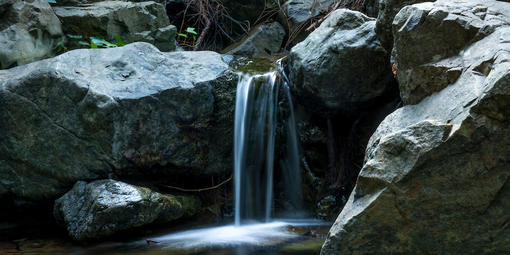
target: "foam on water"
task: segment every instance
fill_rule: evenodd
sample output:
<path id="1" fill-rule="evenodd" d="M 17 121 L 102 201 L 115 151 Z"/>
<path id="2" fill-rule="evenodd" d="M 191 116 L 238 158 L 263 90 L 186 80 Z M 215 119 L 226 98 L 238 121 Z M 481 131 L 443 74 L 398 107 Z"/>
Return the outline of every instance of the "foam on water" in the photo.
<path id="1" fill-rule="evenodd" d="M 267 246 L 285 242 L 297 237 L 298 239 L 300 235 L 289 230 L 289 226 L 316 226 L 324 224 L 329 224 L 321 221 L 313 220 L 283 221 L 284 220 L 266 223 L 240 225 L 231 225 L 185 231 L 162 236 L 150 239 L 159 242 L 169 248 L 188 249 L 206 247 L 246 246 Z"/>

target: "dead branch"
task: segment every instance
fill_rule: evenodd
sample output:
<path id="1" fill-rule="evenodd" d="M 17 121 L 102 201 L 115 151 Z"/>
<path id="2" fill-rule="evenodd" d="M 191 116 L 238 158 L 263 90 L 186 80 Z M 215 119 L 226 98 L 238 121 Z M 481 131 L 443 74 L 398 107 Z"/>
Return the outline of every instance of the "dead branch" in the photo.
<path id="1" fill-rule="evenodd" d="M 187 189 L 179 187 L 164 185 L 159 185 L 161 186 L 168 189 L 172 189 L 184 192 L 199 192 L 211 190 L 216 189 L 227 183 L 232 180 L 233 176 L 231 175 L 229 178 L 218 184 L 214 186 L 210 187 L 203 188 L 197 189 Z"/>
<path id="2" fill-rule="evenodd" d="M 197 40 L 194 46 L 193 50 L 196 51 L 200 48 L 199 47 L 203 41 L 205 37 L 205 36 L 209 30 L 211 25 L 211 21 L 210 20 L 207 16 L 208 15 L 202 14 L 202 17 L 205 21 L 205 26 Z"/>

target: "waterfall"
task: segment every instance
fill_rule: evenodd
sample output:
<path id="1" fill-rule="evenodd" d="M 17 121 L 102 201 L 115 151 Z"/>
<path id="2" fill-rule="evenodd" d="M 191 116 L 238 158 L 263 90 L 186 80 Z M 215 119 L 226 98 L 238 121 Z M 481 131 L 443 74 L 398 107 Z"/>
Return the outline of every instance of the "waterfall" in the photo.
<path id="1" fill-rule="evenodd" d="M 277 71 L 256 75 L 240 74 L 237 89 L 236 99 L 234 137 L 234 196 L 235 224 L 239 225 L 244 222 L 252 220 L 261 221 L 270 221 L 272 215 L 273 201 L 273 185 L 275 153 L 275 140 L 276 134 L 279 84 L 283 84 L 285 95 L 290 105 L 291 111 L 287 123 L 286 135 L 287 141 L 287 156 L 280 161 L 284 186 L 290 203 L 297 206 L 302 205 L 301 184 L 297 138 L 294 113 L 292 107 L 290 92 L 285 82 L 281 83 Z"/>

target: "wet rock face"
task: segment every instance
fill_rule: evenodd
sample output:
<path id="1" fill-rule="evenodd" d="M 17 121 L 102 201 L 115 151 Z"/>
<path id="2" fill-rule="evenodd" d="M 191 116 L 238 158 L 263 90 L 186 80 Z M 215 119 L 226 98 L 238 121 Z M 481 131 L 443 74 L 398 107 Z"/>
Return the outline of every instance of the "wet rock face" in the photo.
<path id="1" fill-rule="evenodd" d="M 390 88 L 391 72 L 387 63 L 388 55 L 377 39 L 374 31 L 375 20 L 361 13 L 345 9 L 341 9 L 334 12 L 304 41 L 292 48 L 289 58 L 289 65 L 290 77 L 295 95 L 301 99 L 300 101 L 318 108 L 325 108 L 329 110 L 336 110 L 348 113 L 352 113 L 364 108 L 370 107 L 374 100 L 381 96 Z"/>
<path id="2" fill-rule="evenodd" d="M 0 193 L 19 201 L 30 201 L 35 202 L 53 199 L 68 190 L 76 181 L 104 178 L 112 174 L 125 175 L 137 174 L 158 176 L 174 174 L 201 175 L 226 173 L 231 170 L 232 134 L 234 104 L 235 78 L 221 55 L 213 52 L 184 52 L 162 53 L 148 43 L 134 43 L 123 47 L 108 49 L 88 49 L 72 51 L 54 58 L 7 70 L 0 71 L 0 101 L 2 105 L 0 109 Z M 154 167 L 160 170 L 148 171 Z"/>
<path id="3" fill-rule="evenodd" d="M 157 222 L 162 223 L 178 219 L 182 217 L 189 217 L 196 213 L 200 206 L 200 200 L 192 196 L 177 196 L 160 194 L 149 189 L 135 186 L 109 179 L 96 181 L 89 183 L 78 181 L 72 189 L 62 197 L 55 201 L 54 214 L 59 223 L 65 225 L 69 235 L 73 240 L 83 241 L 108 236 L 123 230 L 134 228 Z"/>
<path id="4" fill-rule="evenodd" d="M 422 61 L 426 51 L 436 56 L 435 63 L 449 63 L 448 68 L 438 68 L 437 77 L 447 76 L 451 68 L 458 68 L 460 75 L 445 86 L 442 80 L 436 80 L 432 85 L 439 85 L 434 93 L 419 94 L 423 99 L 414 105 L 409 105 L 397 110 L 385 119 L 371 138 L 367 147 L 365 161 L 354 191 L 332 228 L 322 250 L 322 254 L 502 254 L 510 251 L 510 229 L 507 223 L 510 219 L 510 154 L 510 78 L 510 44 L 507 39 L 510 34 L 510 27 L 505 23 L 510 17 L 510 4 L 498 1 L 451 1 L 441 0 L 434 3 L 423 3 L 404 8 L 395 19 L 395 56 L 403 56 L 396 58 L 397 72 L 408 73 L 409 79 L 400 80 L 400 86 L 405 88 L 414 79 L 420 79 L 420 69 L 423 65 L 402 65 L 410 69 L 402 69 L 401 61 Z M 430 31 L 430 42 L 450 35 L 452 44 L 444 45 L 429 44 L 413 57 L 405 58 L 409 46 L 402 41 L 413 31 Z M 450 45 L 463 41 L 462 52 Z M 452 26 L 448 30 L 442 26 Z"/>
<path id="5" fill-rule="evenodd" d="M 120 1 L 103 1 L 84 5 L 68 6 L 61 6 L 55 7 L 55 14 L 62 20 L 65 32 L 74 35 L 82 35 L 86 37 L 97 36 L 102 36 L 108 40 L 114 40 L 116 36 L 121 36 L 126 43 L 137 42 L 141 41 L 150 43 L 156 46 L 160 51 L 170 51 L 175 50 L 176 46 L 175 36 L 177 31 L 176 27 L 170 24 L 166 12 L 165 7 L 161 4 L 150 1 L 137 3 Z"/>
<path id="6" fill-rule="evenodd" d="M 30 0 L 26 1 L 8 0 L 0 1 L 0 69 L 3 69 L 32 62 L 49 57 L 54 55 L 58 46 L 64 39 L 61 25 L 47 1 L 43 0 Z"/>
<path id="7" fill-rule="evenodd" d="M 286 34 L 284 29 L 282 25 L 277 22 L 265 24 L 260 25 L 253 29 L 251 33 L 244 38 L 239 42 L 226 48 L 224 51 L 227 54 L 247 56 L 251 57 L 276 55 L 276 54 L 280 53 L 284 38 Z"/>

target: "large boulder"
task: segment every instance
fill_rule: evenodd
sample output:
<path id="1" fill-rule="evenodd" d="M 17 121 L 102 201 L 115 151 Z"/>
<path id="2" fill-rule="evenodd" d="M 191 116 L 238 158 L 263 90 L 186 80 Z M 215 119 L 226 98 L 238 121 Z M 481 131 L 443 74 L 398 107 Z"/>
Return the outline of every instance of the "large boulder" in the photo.
<path id="1" fill-rule="evenodd" d="M 73 6 L 61 6 L 55 7 L 55 12 L 62 22 L 66 33 L 86 37 L 101 36 L 108 40 L 115 40 L 115 36 L 121 36 L 125 43 L 137 42 L 141 41 L 150 43 L 156 46 L 160 51 L 171 51 L 176 49 L 176 27 L 170 24 L 164 5 L 150 1 L 137 3 L 120 1 L 103 1 L 90 4 Z"/>
<path id="2" fill-rule="evenodd" d="M 243 38 L 237 43 L 230 46 L 223 51 L 227 54 L 238 55 L 253 57 L 258 56 L 268 56 L 273 55 L 280 53 L 283 41 L 286 34 L 284 28 L 277 22 L 272 22 L 274 23 L 263 24 L 256 27 L 249 34 Z"/>
<path id="3" fill-rule="evenodd" d="M 510 20 L 502 19 L 499 13 L 486 12 L 486 6 L 480 6 L 479 2 L 475 1 L 458 6 L 440 3 L 435 4 L 429 3 L 405 7 L 395 18 L 393 25 L 395 36 L 393 57 L 397 66 L 397 72 L 401 95 L 404 102 L 408 104 L 416 104 L 426 97 L 442 89 L 457 80 L 465 67 L 466 58 L 472 61 L 473 56 L 458 54 L 468 46 L 493 32 L 495 27 L 510 23 Z"/>
<path id="4" fill-rule="evenodd" d="M 80 181 L 76 183 L 72 189 L 56 201 L 54 207 L 54 215 L 58 223 L 65 226 L 70 237 L 75 240 L 82 241 L 99 238 L 111 235 L 120 231 L 155 223 L 166 223 L 184 217 L 189 217 L 196 213 L 200 206 L 200 200 L 192 196 L 162 194 L 146 188 L 131 185 L 118 181 L 107 179 L 88 183 Z"/>
<path id="5" fill-rule="evenodd" d="M 61 24 L 57 17 L 46 0 L 29 0 L 25 1 L 11 0 L 4 0 L 0 2 L 0 69 L 3 69 L 28 63 L 53 56 L 58 47 L 64 40 Z"/>
<path id="6" fill-rule="evenodd" d="M 301 99 L 300 102 L 312 105 L 319 108 L 325 108 L 329 110 L 337 110 L 348 113 L 352 113 L 362 108 L 370 107 L 373 101 L 385 93 L 390 87 L 392 76 L 388 63 L 388 55 L 377 39 L 374 31 L 375 20 L 366 16 L 362 13 L 345 9 L 340 9 L 335 11 L 304 41 L 292 48 L 289 58 L 289 74 L 294 94 Z"/>
<path id="7" fill-rule="evenodd" d="M 439 39 L 449 33 L 455 41 L 455 35 L 465 34 L 444 29 L 435 22 L 415 19 L 415 13 L 420 10 L 424 17 L 438 17 L 429 13 L 442 13 L 441 17 L 452 17 L 447 22 L 458 23 L 459 13 L 468 14 L 467 10 L 476 10 L 476 15 L 463 16 L 466 31 L 474 28 L 468 24 L 481 24 L 491 28 L 493 32 L 475 42 L 471 40 L 457 56 L 461 61 L 451 63 L 463 71 L 453 83 L 430 95 L 416 104 L 400 108 L 385 119 L 371 138 L 367 147 L 365 161 L 354 190 L 331 230 L 322 250 L 322 254 L 506 254 L 510 249 L 510 213 L 510 126 L 510 43 L 507 38 L 510 34 L 510 27 L 500 21 L 510 19 L 510 4 L 498 1 L 464 0 L 454 1 L 440 0 L 435 3 L 424 3 L 411 6 L 401 11 L 399 19 L 407 19 L 407 28 L 435 30 Z M 407 48 L 395 47 L 396 55 L 402 54 Z M 405 36 L 407 32 L 397 30 L 395 37 L 397 42 L 401 34 Z M 452 57 L 448 55 L 441 55 L 447 59 L 436 59 L 441 62 Z M 405 72 L 398 69 L 399 63 L 397 58 L 397 72 Z M 446 69 L 439 75 L 447 75 Z"/>
<path id="8" fill-rule="evenodd" d="M 379 0 L 379 7 L 377 19 L 376 28 L 377 35 L 383 46 L 386 49 L 390 52 L 392 50 L 393 44 L 392 23 L 394 18 L 401 9 L 406 6 L 418 3 L 436 1 L 434 0 Z"/>
<path id="9" fill-rule="evenodd" d="M 18 201 L 33 201 L 52 200 L 66 192 L 76 181 L 104 178 L 113 173 L 120 175 L 138 174 L 146 176 L 154 174 L 158 176 L 182 174 L 200 176 L 211 174 L 226 174 L 231 170 L 233 102 L 236 76 L 231 73 L 227 62 L 219 54 L 212 52 L 184 52 L 162 53 L 148 43 L 134 43 L 123 47 L 108 49 L 85 49 L 72 51 L 53 58 L 6 70 L 0 71 L 0 131 L 0 196 L 8 196 Z"/>

